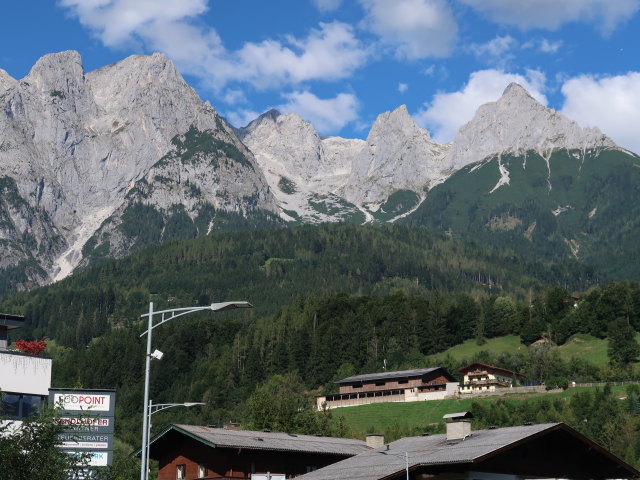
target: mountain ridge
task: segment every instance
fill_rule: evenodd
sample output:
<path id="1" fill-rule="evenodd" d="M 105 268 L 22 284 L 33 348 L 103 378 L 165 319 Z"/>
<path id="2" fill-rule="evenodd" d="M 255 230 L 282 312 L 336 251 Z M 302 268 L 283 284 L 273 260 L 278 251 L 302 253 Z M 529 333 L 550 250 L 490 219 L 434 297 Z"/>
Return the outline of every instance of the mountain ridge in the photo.
<path id="1" fill-rule="evenodd" d="M 379 115 L 365 140 L 319 136 L 312 124 L 295 114 L 269 110 L 242 128 L 233 128 L 186 83 L 175 66 L 164 54 L 134 55 L 86 74 L 79 53 L 68 51 L 42 56 L 23 79 L 16 80 L 0 70 L 0 165 L 3 169 L 2 186 L 11 198 L 0 201 L 0 238 L 4 252 L 0 269 L 28 265 L 16 286 L 20 289 L 61 278 L 97 259 L 118 258 L 154 242 L 208 234 L 219 229 L 320 222 L 389 222 L 412 217 L 430 197 L 432 189 L 449 181 L 456 172 L 471 172 L 497 156 L 523 156 L 523 169 L 529 151 L 541 156 L 547 164 L 547 188 L 552 189 L 550 157 L 560 150 L 581 158 L 606 150 L 626 152 L 596 128 L 584 128 L 538 102 L 516 83 L 508 86 L 499 100 L 483 105 L 449 145 L 434 142 L 428 131 L 417 125 L 404 105 Z M 498 160 L 499 176 L 486 193 L 496 192 L 510 183 L 515 163 L 504 165 Z"/>

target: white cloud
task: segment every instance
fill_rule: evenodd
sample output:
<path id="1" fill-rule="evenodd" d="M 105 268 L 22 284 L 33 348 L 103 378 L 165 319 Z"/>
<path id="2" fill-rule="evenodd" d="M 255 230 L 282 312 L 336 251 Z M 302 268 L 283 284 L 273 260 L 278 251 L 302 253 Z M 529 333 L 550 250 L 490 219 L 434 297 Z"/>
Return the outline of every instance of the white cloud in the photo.
<path id="1" fill-rule="evenodd" d="M 401 94 L 402 93 L 408 90 L 408 85 L 405 83 L 399 83 L 398 86 L 398 90 Z"/>
<path id="2" fill-rule="evenodd" d="M 183 0 L 179 1 L 171 0 L 60 0 L 59 5 L 70 9 L 74 16 L 77 16 L 81 24 L 93 31 L 106 46 L 118 46 L 132 40 L 134 35 L 138 30 L 192 18 L 202 14 L 207 10 L 207 0 Z"/>
<path id="3" fill-rule="evenodd" d="M 629 19 L 640 10 L 640 0 L 497 0 L 460 0 L 466 4 L 488 16 L 494 22 L 517 26 L 524 29 L 538 28 L 554 30 L 569 22 L 583 22 L 593 24 L 603 35 L 608 35 L 620 24 Z"/>
<path id="4" fill-rule="evenodd" d="M 223 99 L 226 104 L 231 105 L 241 103 L 246 103 L 247 100 L 243 91 L 239 89 L 229 89 L 224 92 Z"/>
<path id="5" fill-rule="evenodd" d="M 61 0 L 60 5 L 65 8 L 108 47 L 115 47 L 133 43 L 140 44 L 149 51 L 163 51 L 173 60 L 181 71 L 198 76 L 209 86 L 219 90 L 231 81 L 247 82 L 259 88 L 304 82 L 310 80 L 320 80 L 331 81 L 347 77 L 366 62 L 370 53 L 356 36 L 352 26 L 341 22 L 322 23 L 304 38 L 287 37 L 282 41 L 268 40 L 258 43 L 246 43 L 237 51 L 228 51 L 216 31 L 198 22 L 198 16 L 207 10 L 207 0 Z"/>
<path id="6" fill-rule="evenodd" d="M 363 23 L 364 27 L 377 35 L 381 38 L 382 43 L 394 46 L 397 56 L 411 60 L 431 57 L 445 57 L 451 53 L 457 34 L 457 25 L 448 4 L 443 0 L 360 0 L 366 13 Z"/>
<path id="7" fill-rule="evenodd" d="M 518 46 L 518 42 L 512 37 L 507 35 L 505 36 L 498 36 L 491 40 L 483 44 L 471 44 L 469 47 L 470 51 L 477 57 L 488 63 L 496 65 L 503 66 L 515 58 L 514 54 L 509 52 Z"/>
<path id="8" fill-rule="evenodd" d="M 320 23 L 320 29 L 312 30 L 308 37 L 302 40 L 288 36 L 289 47 L 271 39 L 258 44 L 252 43 L 246 44 L 236 54 L 241 65 L 239 79 L 251 81 L 255 86 L 269 86 L 274 84 L 295 83 L 316 79 L 335 80 L 350 76 L 353 71 L 363 65 L 370 53 L 356 37 L 352 27 L 343 23 Z"/>
<path id="9" fill-rule="evenodd" d="M 547 100 L 543 93 L 546 79 L 542 72 L 530 70 L 524 75 L 503 72 L 498 70 L 491 69 L 478 71 L 471 74 L 468 83 L 460 90 L 455 92 L 441 93 L 436 94 L 430 103 L 426 103 L 414 116 L 417 123 L 430 130 L 434 139 L 440 142 L 448 142 L 453 140 L 460 126 L 471 120 L 478 107 L 485 103 L 497 100 L 510 83 L 515 82 L 527 89 L 531 95 L 546 106 Z"/>
<path id="10" fill-rule="evenodd" d="M 337 10 L 340 6 L 343 0 L 312 0 L 312 2 L 320 12 L 327 12 Z"/>
<path id="11" fill-rule="evenodd" d="M 229 122 L 232 125 L 237 128 L 243 127 L 249 124 L 253 120 L 257 118 L 261 114 L 257 112 L 249 109 L 238 109 L 240 110 L 226 112 L 225 117 Z"/>
<path id="12" fill-rule="evenodd" d="M 540 43 L 539 50 L 544 53 L 555 53 L 559 50 L 562 45 L 562 41 L 560 40 L 553 42 L 545 38 L 543 38 Z"/>
<path id="13" fill-rule="evenodd" d="M 287 102 L 277 107 L 278 110 L 284 113 L 292 112 L 297 114 L 314 125 L 318 132 L 324 134 L 334 133 L 338 131 L 347 124 L 354 121 L 358 118 L 358 101 L 355 95 L 348 93 L 340 93 L 335 98 L 322 99 L 308 91 L 296 91 L 285 95 L 284 96 Z"/>
<path id="14" fill-rule="evenodd" d="M 601 78 L 585 75 L 570 79 L 563 84 L 562 89 L 565 99 L 561 112 L 583 126 L 596 126 L 621 146 L 637 153 L 640 152 L 640 137 L 637 132 L 640 124 L 640 72 L 631 72 L 625 75 Z"/>

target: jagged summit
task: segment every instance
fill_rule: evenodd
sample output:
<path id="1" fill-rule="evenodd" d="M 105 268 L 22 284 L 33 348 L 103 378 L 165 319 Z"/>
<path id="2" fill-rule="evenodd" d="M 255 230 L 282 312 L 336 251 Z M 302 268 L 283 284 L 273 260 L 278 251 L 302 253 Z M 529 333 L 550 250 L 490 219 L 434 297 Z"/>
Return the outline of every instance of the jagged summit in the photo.
<path id="1" fill-rule="evenodd" d="M 341 191 L 348 200 L 358 204 L 383 202 L 394 191 L 406 189 L 421 192 L 425 187 L 442 180 L 447 167 L 444 163 L 444 159 L 449 149 L 449 145 L 442 145 L 432 140 L 428 132 L 417 125 L 403 104 L 394 110 L 383 113 L 378 116 L 369 133 L 365 146 L 354 160 L 348 181 Z"/>
<path id="2" fill-rule="evenodd" d="M 452 168 L 457 169 L 490 156 L 507 152 L 524 153 L 528 151 L 535 151 L 546 157 L 556 149 L 575 149 L 584 150 L 596 148 L 616 148 L 615 143 L 596 128 L 582 128 L 576 123 L 558 112 L 543 105 L 534 98 L 521 86 L 513 82 L 505 90 L 501 98 L 494 102 L 490 102 L 479 107 L 473 119 L 461 127 L 454 141 L 449 160 Z"/>
<path id="3" fill-rule="evenodd" d="M 182 188 L 173 188 L 158 181 L 155 177 L 182 180 L 204 192 L 201 199 L 216 209 L 243 213 L 248 208 L 275 209 L 272 196 L 251 154 L 211 106 L 203 102 L 185 81 L 172 62 L 163 54 L 135 55 L 85 74 L 80 55 L 75 50 L 46 55 L 38 60 L 25 78 L 17 82 L 4 73 L 0 77 L 0 160 L 0 171 L 15 181 L 14 201 L 23 206 L 23 210 L 0 211 L 11 219 L 12 229 L 0 233 L 0 240 L 11 243 L 8 256 L 27 258 L 29 250 L 18 245 L 25 235 L 34 239 L 29 246 L 41 266 L 52 278 L 59 279 L 70 273 L 82 258 L 82 247 L 103 222 L 126 207 L 127 194 L 141 181 L 149 186 L 148 197 L 143 199 L 163 215 L 173 205 L 183 205 L 188 215 L 197 216 L 196 208 Z M 146 178 L 152 168 L 175 147 L 173 139 L 189 132 L 219 149 L 211 151 L 214 160 L 193 161 L 185 166 L 177 155 L 164 163 L 166 170 Z M 244 206 L 245 199 L 252 199 L 252 203 Z M 118 225 L 120 220 L 116 219 L 111 224 Z"/>
<path id="4" fill-rule="evenodd" d="M 12 77 L 4 70 L 0 68 L 0 95 L 10 88 L 14 86 L 18 83 L 17 80 Z"/>
<path id="5" fill-rule="evenodd" d="M 505 89 L 503 92 L 502 97 L 520 97 L 524 96 L 529 97 L 533 99 L 533 96 L 523 87 L 519 83 L 515 82 L 511 82 Z"/>

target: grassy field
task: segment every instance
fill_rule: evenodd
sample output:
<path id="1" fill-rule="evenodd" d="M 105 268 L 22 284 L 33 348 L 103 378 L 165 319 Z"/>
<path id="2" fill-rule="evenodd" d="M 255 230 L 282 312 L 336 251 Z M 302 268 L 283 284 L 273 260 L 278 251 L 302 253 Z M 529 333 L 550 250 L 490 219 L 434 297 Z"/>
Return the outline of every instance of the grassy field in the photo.
<path id="1" fill-rule="evenodd" d="M 587 390 L 592 390 L 599 387 L 575 387 L 560 393 L 507 394 L 502 396 L 493 396 L 458 399 L 449 399 L 437 401 L 382 403 L 336 409 L 332 410 L 333 418 L 343 417 L 345 423 L 358 435 L 363 435 L 367 433 L 381 433 L 390 429 L 397 428 L 404 429 L 409 428 L 421 431 L 444 431 L 444 424 L 442 418 L 444 414 L 471 410 L 471 402 L 491 403 L 501 399 L 516 402 L 546 398 L 565 398 Z M 613 391 L 623 395 L 626 387 L 622 386 L 613 386 Z"/>
<path id="2" fill-rule="evenodd" d="M 507 353 L 514 353 L 525 350 L 528 348 L 520 342 L 520 337 L 511 335 L 489 339 L 484 344 L 479 345 L 472 339 L 448 349 L 443 352 L 430 356 L 430 359 L 442 358 L 448 355 L 452 356 L 457 362 L 466 358 L 469 359 L 481 351 L 489 351 L 494 354 Z M 565 344 L 558 346 L 558 351 L 563 359 L 568 360 L 573 356 L 579 357 L 598 367 L 606 366 L 609 360 L 607 354 L 608 340 L 600 339 L 587 334 L 575 334 Z M 640 332 L 635 338 L 640 344 Z"/>
<path id="3" fill-rule="evenodd" d="M 605 366 L 609 362 L 607 354 L 608 341 L 604 339 L 599 339 L 587 334 L 575 334 L 565 344 L 558 347 L 558 351 L 563 359 L 568 360 L 573 356 L 577 356 L 588 361 L 593 364 L 599 367 Z"/>
<path id="4" fill-rule="evenodd" d="M 469 359 L 474 355 L 482 351 L 489 351 L 495 354 L 506 353 L 514 353 L 520 350 L 525 350 L 527 347 L 520 342 L 520 336 L 511 335 L 489 339 L 483 345 L 478 345 L 474 339 L 467 340 L 463 343 L 450 348 L 443 352 L 438 354 L 432 355 L 432 358 L 441 358 L 448 355 L 452 356 L 455 360 L 459 361 L 465 358 Z"/>

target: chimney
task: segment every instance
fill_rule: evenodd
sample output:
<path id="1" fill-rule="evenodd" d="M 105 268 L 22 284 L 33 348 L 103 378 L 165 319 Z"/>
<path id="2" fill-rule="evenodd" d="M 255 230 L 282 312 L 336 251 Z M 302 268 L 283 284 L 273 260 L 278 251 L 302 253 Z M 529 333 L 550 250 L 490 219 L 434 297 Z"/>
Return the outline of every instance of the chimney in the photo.
<path id="1" fill-rule="evenodd" d="M 368 448 L 373 449 L 382 447 L 384 444 L 384 435 L 378 434 L 367 434 L 366 437 L 366 444 Z"/>
<path id="2" fill-rule="evenodd" d="M 239 426 L 239 424 L 234 422 L 225 422 L 223 425 L 223 429 L 225 430 L 229 430 L 236 431 L 240 429 Z"/>
<path id="3" fill-rule="evenodd" d="M 457 413 L 447 414 L 443 416 L 446 422 L 446 436 L 447 441 L 456 441 L 463 440 L 471 435 L 471 418 L 474 416 L 469 412 L 459 412 Z"/>

